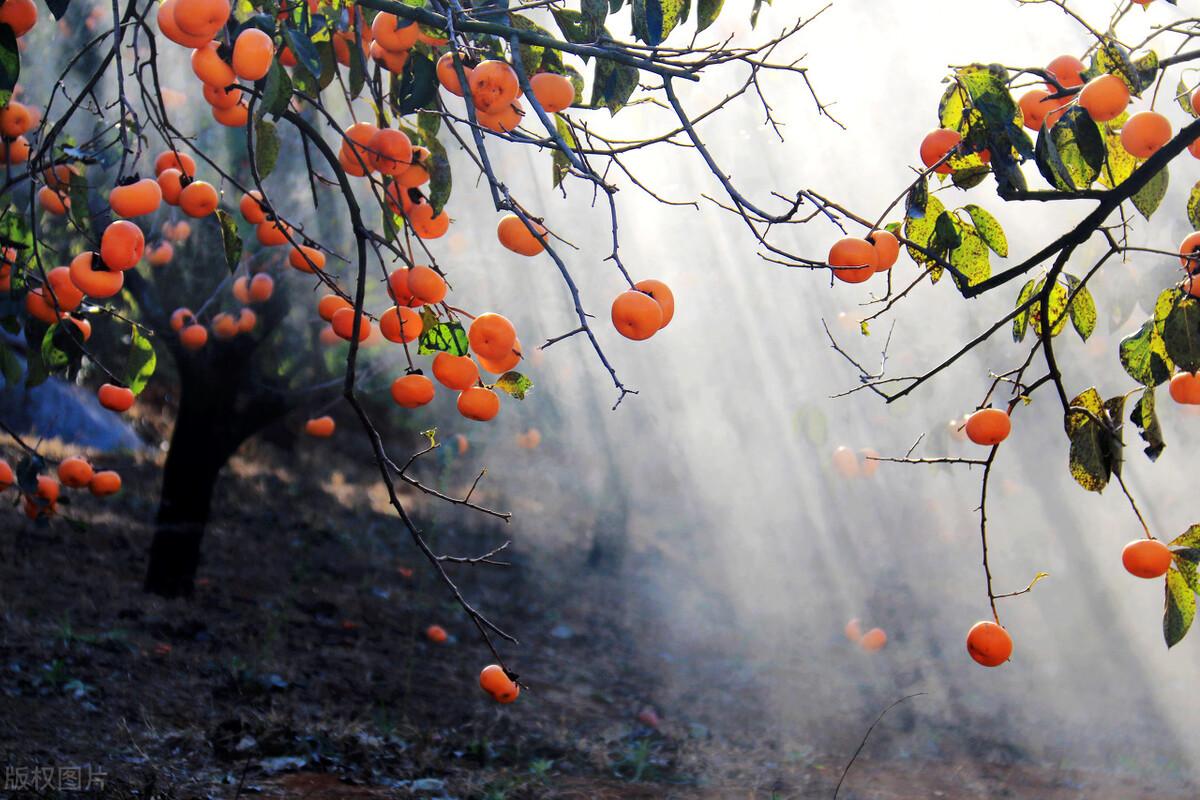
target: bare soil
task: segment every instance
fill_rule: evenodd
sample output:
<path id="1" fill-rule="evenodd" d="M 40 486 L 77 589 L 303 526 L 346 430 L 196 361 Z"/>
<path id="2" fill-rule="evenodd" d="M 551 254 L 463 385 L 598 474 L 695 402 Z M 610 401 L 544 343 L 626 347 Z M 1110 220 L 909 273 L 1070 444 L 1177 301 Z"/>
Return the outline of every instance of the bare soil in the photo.
<path id="1" fill-rule="evenodd" d="M 10 783 L 0 796 L 248 798 L 828 798 L 866 725 L 860 717 L 847 718 L 842 733 L 798 751 L 781 749 L 749 690 L 741 692 L 724 664 L 697 651 L 685 661 L 698 686 L 724 686 L 722 694 L 662 686 L 661 666 L 648 663 L 644 612 L 627 576 L 597 575 L 571 563 L 552 570 L 529 560 L 518 544 L 510 555 L 516 569 L 458 569 L 464 591 L 497 621 L 521 635 L 518 662 L 529 666 L 528 689 L 514 706 L 497 707 L 474 683 L 488 654 L 389 514 L 366 466 L 329 473 L 328 462 L 256 444 L 236 458 L 221 480 L 195 598 L 167 602 L 140 592 L 159 479 L 157 459 L 147 456 L 106 457 L 126 478 L 123 494 L 104 502 L 81 497 L 65 512 L 76 521 L 37 529 L 11 509 L 0 513 L 0 762 Z M 869 746 L 849 774 L 840 798 L 1195 799 L 1196 788 L 1152 786 L 1121 776 L 1082 774 L 999 756 L 1000 748 L 936 760 L 874 756 Z M 104 786 L 85 792 L 16 786 L 10 768 L 86 766 L 105 772 Z M 440 549 L 469 555 L 487 550 L 503 533 L 492 526 L 434 525 Z M 444 625 L 455 638 L 437 646 L 422 635 L 431 622 Z M 640 711 L 657 708 L 657 724 Z"/>

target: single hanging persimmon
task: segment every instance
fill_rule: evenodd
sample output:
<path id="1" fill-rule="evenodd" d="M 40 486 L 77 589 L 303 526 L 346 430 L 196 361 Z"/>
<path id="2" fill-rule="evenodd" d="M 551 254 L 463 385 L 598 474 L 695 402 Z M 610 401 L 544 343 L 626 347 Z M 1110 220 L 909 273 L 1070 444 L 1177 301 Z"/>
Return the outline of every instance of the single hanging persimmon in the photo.
<path id="1" fill-rule="evenodd" d="M 182 329 L 179 334 L 180 344 L 188 351 L 197 351 L 203 348 L 207 342 L 208 338 L 208 331 L 203 325 L 197 324 L 189 324 Z"/>
<path id="2" fill-rule="evenodd" d="M 1172 127 L 1168 119 L 1162 114 L 1151 111 L 1142 111 L 1130 116 L 1121 129 L 1121 142 L 1126 151 L 1137 158 L 1142 159 L 1150 158 L 1172 138 Z"/>
<path id="3" fill-rule="evenodd" d="M 475 107 L 485 113 L 496 113 L 512 103 L 520 94 L 519 80 L 516 73 L 508 63 L 498 60 L 485 60 L 472 70 L 467 83 Z"/>
<path id="4" fill-rule="evenodd" d="M 1005 440 L 1011 431 L 1011 420 L 1008 414 L 1003 410 L 994 408 L 985 408 L 972 413 L 968 418 L 965 424 L 965 431 L 968 438 L 973 442 L 980 445 L 991 446 L 997 445 Z"/>
<path id="5" fill-rule="evenodd" d="M 487 358 L 499 359 L 511 351 L 516 341 L 516 332 L 511 322 L 500 314 L 489 312 L 480 315 L 474 319 L 468 329 L 468 339 L 471 349 L 478 354 Z"/>
<path id="6" fill-rule="evenodd" d="M 411 308 L 406 306 L 392 306 L 381 315 L 379 321 L 380 332 L 387 340 L 398 343 L 404 343 L 416 340 L 420 335 L 423 329 L 423 322 L 419 314 Z"/>
<path id="7" fill-rule="evenodd" d="M 414 373 L 399 377 L 391 384 L 391 395 L 395 403 L 403 408 L 410 409 L 426 405 L 433 400 L 435 389 L 433 382 L 423 375 Z"/>
<path id="8" fill-rule="evenodd" d="M 888 270 L 898 261 L 900 249 L 900 242 L 894 234 L 886 230 L 874 230 L 865 238 L 875 248 L 876 258 L 875 271 L 880 272 Z"/>
<path id="9" fill-rule="evenodd" d="M 231 14 L 230 0 L 176 0 L 173 11 L 174 22 L 182 32 L 192 36 L 212 38 L 225 24 Z"/>
<path id="10" fill-rule="evenodd" d="M 670 289 L 664 282 L 653 279 L 644 279 L 634 284 L 634 288 L 647 294 L 657 302 L 662 312 L 662 320 L 659 329 L 665 328 L 673 318 L 675 310 L 674 296 Z"/>
<path id="11" fill-rule="evenodd" d="M 135 402 L 135 394 L 128 388 L 106 383 L 99 387 L 97 394 L 100 404 L 107 409 L 118 413 L 122 413 L 130 409 Z"/>
<path id="12" fill-rule="evenodd" d="M 326 415 L 318 418 L 310 419 L 305 423 L 305 433 L 315 438 L 328 438 L 332 436 L 336 427 L 335 422 L 331 417 Z"/>
<path id="13" fill-rule="evenodd" d="M 179 207 L 187 215 L 194 218 L 203 218 L 212 214 L 218 208 L 219 198 L 216 189 L 210 184 L 204 181 L 197 180 L 185 185 L 179 197 Z"/>
<path id="14" fill-rule="evenodd" d="M 157 180 L 163 201 L 173 206 L 177 206 L 183 189 L 183 174 L 180 170 L 173 168 L 168 168 L 158 173 Z"/>
<path id="15" fill-rule="evenodd" d="M 653 297 L 641 291 L 631 289 L 619 294 L 612 304 L 611 319 L 614 326 L 620 334 L 634 341 L 641 341 L 652 337 L 663 325 L 663 309 Z"/>
<path id="16" fill-rule="evenodd" d="M 189 155 L 180 151 L 167 150 L 162 152 L 156 157 L 154 167 L 156 176 L 168 169 L 176 169 L 189 177 L 194 177 L 196 169 L 195 160 Z"/>
<path id="17" fill-rule="evenodd" d="M 972 659 L 986 667 L 997 667 L 1009 660 L 1013 650 L 1013 643 L 1010 635 L 1003 627 L 993 621 L 982 621 L 977 623 L 969 630 L 966 642 L 967 650 Z"/>
<path id="18" fill-rule="evenodd" d="M 457 401 L 457 408 L 461 415 L 469 419 L 477 421 L 489 421 L 497 415 L 500 409 L 500 401 L 495 391 L 482 387 L 474 386 L 461 391 Z"/>
<path id="19" fill-rule="evenodd" d="M 922 162 L 927 169 L 931 168 L 959 146 L 962 140 L 961 134 L 956 131 L 948 129 L 937 129 L 926 135 L 920 146 L 919 152 Z M 948 163 L 941 163 L 934 171 L 939 174 L 949 174 L 953 171 Z"/>
<path id="20" fill-rule="evenodd" d="M 434 357 L 432 364 L 432 370 L 435 378 L 446 387 L 453 390 L 461 391 L 475 385 L 479 379 L 478 367 L 469 356 L 456 356 L 449 353 L 441 352 Z"/>
<path id="21" fill-rule="evenodd" d="M 434 270 L 427 266 L 418 265 L 408 270 L 408 288 L 414 298 L 427 305 L 432 305 L 442 302 L 447 292 L 447 286 L 444 279 Z"/>
<path id="22" fill-rule="evenodd" d="M 122 484 L 120 475 L 116 471 L 108 470 L 97 472 L 93 475 L 88 485 L 89 490 L 92 495 L 98 497 L 107 497 L 115 494 L 120 491 Z"/>
<path id="23" fill-rule="evenodd" d="M 1106 122 L 1117 118 L 1124 112 L 1130 101 L 1129 88 L 1123 79 L 1116 75 L 1106 74 L 1094 78 L 1085 85 L 1078 95 L 1077 102 L 1079 106 L 1085 109 L 1095 122 Z"/>
<path id="24" fill-rule="evenodd" d="M 497 237 L 501 244 L 506 248 L 518 254 L 531 257 L 540 254 L 545 249 L 542 240 L 535 236 L 518 216 L 514 214 L 508 214 L 500 220 L 497 226 Z M 547 229 L 531 219 L 529 223 L 540 236 L 545 237 Z"/>
<path id="25" fill-rule="evenodd" d="M 1169 386 L 1169 394 L 1176 403 L 1187 405 L 1200 405 L 1200 378 L 1197 374 L 1182 371 L 1172 377 Z"/>
<path id="26" fill-rule="evenodd" d="M 266 222 L 266 211 L 262 204 L 263 198 L 261 193 L 256 190 L 251 190 L 244 195 L 239 203 L 239 210 L 245 220 L 254 226 Z"/>
<path id="27" fill-rule="evenodd" d="M 148 215 L 158 210 L 162 200 L 161 188 L 155 179 L 145 178 L 141 180 L 131 178 L 120 181 L 109 193 L 109 203 L 114 213 L 127 218 Z"/>
<path id="28" fill-rule="evenodd" d="M 1134 576 L 1145 579 L 1152 579 L 1160 577 L 1166 573 L 1170 567 L 1173 559 L 1173 553 L 1166 545 L 1155 539 L 1140 539 L 1127 544 L 1122 552 L 1122 563 L 1126 570 Z"/>
<path id="29" fill-rule="evenodd" d="M 575 89 L 570 79 L 562 75 L 546 72 L 542 72 L 533 76 L 530 80 L 530 86 L 534 96 L 545 111 L 551 114 L 560 112 L 570 107 L 575 102 Z"/>
<path id="30" fill-rule="evenodd" d="M 841 281 L 854 284 L 866 281 L 876 272 L 879 262 L 879 253 L 872 243 L 856 237 L 846 237 L 836 242 L 830 249 L 827 260 L 832 270 L 834 277 Z"/>
<path id="31" fill-rule="evenodd" d="M 81 291 L 89 297 L 96 299 L 103 299 L 114 296 L 124 287 L 124 277 L 122 271 L 109 269 L 102 261 L 98 253 L 87 251 L 73 258 L 68 269 L 71 282 Z"/>
<path id="32" fill-rule="evenodd" d="M 1087 70 L 1086 65 L 1077 57 L 1070 55 L 1062 55 L 1052 60 L 1046 67 L 1046 72 L 1053 76 L 1063 88 L 1067 89 L 1082 86 L 1084 82 L 1083 75 Z M 1052 84 L 1047 84 L 1047 91 L 1051 93 L 1058 93 L 1059 89 Z"/>
<path id="33" fill-rule="evenodd" d="M 142 257 L 144 250 L 144 235 L 138 226 L 127 220 L 118 220 L 111 223 L 105 230 L 101 238 L 100 255 L 105 265 L 111 269 L 121 271 L 133 268 Z"/>
<path id="34" fill-rule="evenodd" d="M 59 465 L 57 471 L 58 478 L 61 483 L 69 488 L 84 488 L 89 484 L 94 474 L 94 470 L 88 461 L 78 456 L 74 456 L 64 459 Z"/>
<path id="35" fill-rule="evenodd" d="M 239 78 L 250 81 L 257 81 L 267 76 L 275 54 L 275 47 L 272 38 L 262 30 L 252 27 L 241 30 L 234 44 L 232 56 L 232 68 Z"/>

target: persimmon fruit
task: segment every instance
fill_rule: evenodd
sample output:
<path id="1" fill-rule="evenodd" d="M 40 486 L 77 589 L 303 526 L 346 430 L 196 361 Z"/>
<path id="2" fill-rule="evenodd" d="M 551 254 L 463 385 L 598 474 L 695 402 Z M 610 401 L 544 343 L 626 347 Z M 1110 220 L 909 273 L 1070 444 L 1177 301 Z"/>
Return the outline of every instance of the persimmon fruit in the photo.
<path id="1" fill-rule="evenodd" d="M 966 638 L 966 645 L 969 656 L 984 667 L 997 667 L 1009 660 L 1013 650 L 1013 644 L 1010 634 L 1000 625 L 991 621 L 980 621 L 971 627 Z"/>

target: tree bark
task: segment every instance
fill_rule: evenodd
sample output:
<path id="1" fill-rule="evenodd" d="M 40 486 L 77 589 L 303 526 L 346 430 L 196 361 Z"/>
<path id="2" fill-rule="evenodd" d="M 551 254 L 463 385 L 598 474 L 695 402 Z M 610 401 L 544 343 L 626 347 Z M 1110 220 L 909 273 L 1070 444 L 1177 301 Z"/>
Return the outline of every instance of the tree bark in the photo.
<path id="1" fill-rule="evenodd" d="M 155 531 L 144 586 L 146 591 L 168 597 L 191 596 L 200 556 L 201 543 L 209 518 L 215 486 L 221 469 L 246 439 L 286 415 L 291 408 L 284 393 L 272 387 L 253 386 L 252 344 L 235 342 L 213 344 L 201 352 L 177 358 L 181 381 L 181 401 L 166 460 Z"/>

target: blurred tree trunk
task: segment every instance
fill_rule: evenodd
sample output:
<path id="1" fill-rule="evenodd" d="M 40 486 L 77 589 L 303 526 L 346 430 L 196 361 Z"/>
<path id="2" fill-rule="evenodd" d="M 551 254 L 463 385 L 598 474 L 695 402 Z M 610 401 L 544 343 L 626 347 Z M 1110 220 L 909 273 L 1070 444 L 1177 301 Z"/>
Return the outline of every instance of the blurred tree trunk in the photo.
<path id="1" fill-rule="evenodd" d="M 255 357 L 261 342 L 281 323 L 287 304 L 278 292 L 270 302 L 258 308 L 258 329 L 251 335 L 240 335 L 228 341 L 211 340 L 197 352 L 185 351 L 171 332 L 159 337 L 172 356 L 180 379 L 180 403 L 164 468 L 160 500 L 143 589 L 167 597 L 191 596 L 202 540 L 209 519 L 215 486 L 222 468 L 243 442 L 298 407 L 299 394 L 286 392 L 287 376 L 266 376 L 256 366 Z M 171 330 L 155 287 L 131 270 L 125 284 L 141 306 L 148 320 L 157 331 Z"/>
<path id="2" fill-rule="evenodd" d="M 612 460 L 610 459 L 601 497 L 607 500 L 598 503 L 601 510 L 597 515 L 592 536 L 592 545 L 587 558 L 587 567 L 610 574 L 619 571 L 625 561 L 629 549 L 628 518 L 626 495 Z"/>
<path id="3" fill-rule="evenodd" d="M 230 343 L 210 344 L 205 350 L 178 360 L 181 382 L 180 404 L 165 465 L 156 525 L 144 587 L 146 591 L 169 597 L 190 596 L 199 561 L 201 541 L 209 518 L 215 484 L 223 466 L 245 440 L 288 413 L 290 406 L 282 392 L 264 388 L 248 391 L 254 346 L 239 347 L 236 339 Z"/>

